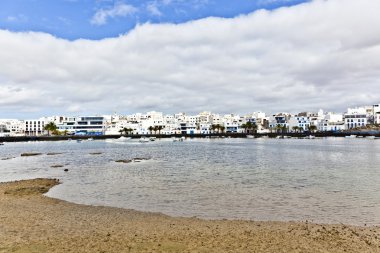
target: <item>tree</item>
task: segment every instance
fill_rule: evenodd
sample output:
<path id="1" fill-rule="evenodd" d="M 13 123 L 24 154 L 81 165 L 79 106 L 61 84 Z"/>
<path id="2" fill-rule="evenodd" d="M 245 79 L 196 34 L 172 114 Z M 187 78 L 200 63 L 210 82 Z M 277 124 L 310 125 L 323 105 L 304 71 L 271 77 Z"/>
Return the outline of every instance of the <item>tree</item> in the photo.
<path id="1" fill-rule="evenodd" d="M 276 131 L 278 134 L 281 130 L 282 132 L 282 128 L 283 129 L 281 124 L 277 124 L 275 128 L 276 128 Z"/>
<path id="2" fill-rule="evenodd" d="M 297 133 L 299 129 L 299 127 L 297 126 L 293 126 L 292 128 L 293 132 Z"/>
<path id="3" fill-rule="evenodd" d="M 215 131 L 218 127 L 218 125 L 212 124 L 211 127 L 212 132 L 215 133 Z"/>
<path id="4" fill-rule="evenodd" d="M 243 128 L 245 133 L 247 133 L 248 125 L 247 127 L 247 123 L 246 125 L 245 123 L 241 125 L 241 128 Z"/>
<path id="5" fill-rule="evenodd" d="M 309 131 L 313 133 L 314 132 L 318 129 L 317 128 L 315 125 L 310 125 L 309 127 Z"/>
<path id="6" fill-rule="evenodd" d="M 252 130 L 255 134 L 257 131 L 258 127 L 254 122 L 251 127 Z"/>
<path id="7" fill-rule="evenodd" d="M 120 131 L 126 135 L 128 135 L 128 128 L 124 127 L 125 128 L 121 129 L 122 130 Z"/>
<path id="8" fill-rule="evenodd" d="M 50 136 L 50 132 L 52 132 L 57 131 L 57 127 L 54 122 L 50 122 L 44 126 L 44 130 L 48 131 L 48 136 Z"/>
<path id="9" fill-rule="evenodd" d="M 158 126 L 157 128 L 160 135 L 161 133 L 162 128 L 163 130 L 163 126 Z"/>
<path id="10" fill-rule="evenodd" d="M 250 129 L 251 130 L 253 126 L 252 121 L 251 123 L 250 121 L 246 123 L 246 125 L 247 131 L 245 132 L 249 133 Z"/>
<path id="11" fill-rule="evenodd" d="M 258 126 L 257 127 L 256 123 L 253 123 L 249 121 L 246 123 L 241 125 L 242 128 L 245 129 L 245 133 L 247 134 L 251 132 L 250 131 L 254 132 L 255 133 L 257 132 Z"/>
<path id="12" fill-rule="evenodd" d="M 225 127 L 223 126 L 221 126 L 219 127 L 221 132 L 224 133 L 225 129 Z"/>
<path id="13" fill-rule="evenodd" d="M 158 126 L 154 126 L 153 131 L 154 129 L 155 134 L 156 134 L 158 130 Z"/>
<path id="14" fill-rule="evenodd" d="M 122 130 L 124 129 L 121 129 L 117 132 L 121 133 L 119 134 L 122 135 L 124 131 Z"/>
<path id="15" fill-rule="evenodd" d="M 151 135 L 154 129 L 154 127 L 150 126 L 149 125 L 148 129 L 150 132 Z"/>
<path id="16" fill-rule="evenodd" d="M 57 130 L 53 130 L 52 133 L 51 131 L 52 135 L 57 135 L 57 136 L 61 135 L 61 132 L 60 131 L 56 129 Z"/>

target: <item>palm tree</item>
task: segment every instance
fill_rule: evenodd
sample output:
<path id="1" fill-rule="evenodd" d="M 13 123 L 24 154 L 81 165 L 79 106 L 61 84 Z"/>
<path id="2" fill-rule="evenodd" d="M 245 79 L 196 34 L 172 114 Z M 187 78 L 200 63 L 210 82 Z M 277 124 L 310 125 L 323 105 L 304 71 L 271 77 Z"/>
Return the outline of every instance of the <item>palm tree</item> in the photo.
<path id="1" fill-rule="evenodd" d="M 254 133 L 256 133 L 258 128 L 258 126 L 254 123 L 253 123 L 251 128 Z"/>
<path id="2" fill-rule="evenodd" d="M 154 129 L 155 135 L 158 130 L 158 126 L 154 126 L 153 131 Z"/>
<path id="3" fill-rule="evenodd" d="M 122 135 L 124 131 L 122 130 L 124 129 L 121 129 L 117 132 L 121 133 L 119 134 Z"/>
<path id="4" fill-rule="evenodd" d="M 317 127 L 314 125 L 310 125 L 309 127 L 309 131 L 313 132 L 312 133 L 317 130 Z"/>
<path id="5" fill-rule="evenodd" d="M 125 127 L 122 129 L 122 133 L 125 133 L 123 134 L 128 135 L 129 129 Z"/>
<path id="6" fill-rule="evenodd" d="M 163 126 L 158 126 L 157 128 L 160 136 L 161 133 L 162 128 L 163 130 Z"/>
<path id="7" fill-rule="evenodd" d="M 280 133 L 278 132 L 282 131 L 282 129 L 283 129 L 281 124 L 277 124 L 275 128 L 277 133 Z"/>
<path id="8" fill-rule="evenodd" d="M 241 125 L 241 127 L 245 129 L 245 133 L 247 134 L 251 131 L 256 132 L 258 128 L 256 124 L 249 121 L 246 123 Z"/>
<path id="9" fill-rule="evenodd" d="M 211 127 L 212 132 L 215 133 L 215 131 L 218 127 L 218 125 L 212 124 Z"/>
<path id="10" fill-rule="evenodd" d="M 223 126 L 221 126 L 219 127 L 221 132 L 224 133 L 225 129 L 225 127 Z"/>
<path id="11" fill-rule="evenodd" d="M 252 122 L 248 121 L 246 124 L 247 131 L 245 132 L 248 133 L 250 133 L 248 132 L 252 129 L 253 125 Z"/>
<path id="12" fill-rule="evenodd" d="M 150 132 L 151 135 L 154 129 L 154 127 L 150 126 L 149 125 L 148 129 Z"/>
<path id="13" fill-rule="evenodd" d="M 54 122 L 49 122 L 49 123 L 45 125 L 44 130 L 47 130 L 48 132 L 48 136 L 50 136 L 50 132 L 53 132 L 57 130 L 57 127 Z"/>
<path id="14" fill-rule="evenodd" d="M 243 128 L 245 133 L 247 133 L 247 128 L 248 130 L 247 123 L 246 125 L 245 123 L 241 125 L 241 128 Z"/>
<path id="15" fill-rule="evenodd" d="M 299 127 L 297 126 L 293 126 L 292 129 L 295 133 L 297 133 L 299 129 Z"/>

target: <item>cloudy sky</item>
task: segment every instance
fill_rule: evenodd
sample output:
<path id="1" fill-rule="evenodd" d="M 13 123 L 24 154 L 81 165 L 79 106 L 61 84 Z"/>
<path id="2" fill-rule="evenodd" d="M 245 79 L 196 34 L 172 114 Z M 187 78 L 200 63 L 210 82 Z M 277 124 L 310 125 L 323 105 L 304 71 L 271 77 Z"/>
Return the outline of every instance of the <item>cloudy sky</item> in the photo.
<path id="1" fill-rule="evenodd" d="M 170 113 L 179 112 L 195 113 L 206 110 L 222 113 L 246 113 L 260 110 L 270 113 L 278 111 L 298 112 L 307 110 L 314 111 L 322 108 L 328 111 L 341 111 L 353 106 L 380 103 L 380 0 L 325 0 L 303 1 L 281 0 L 157 0 L 153 1 L 129 0 L 120 1 L 106 0 L 2 0 L 0 4 L 0 118 L 30 118 L 48 115 L 66 115 L 126 113 L 143 112 L 154 110 Z"/>

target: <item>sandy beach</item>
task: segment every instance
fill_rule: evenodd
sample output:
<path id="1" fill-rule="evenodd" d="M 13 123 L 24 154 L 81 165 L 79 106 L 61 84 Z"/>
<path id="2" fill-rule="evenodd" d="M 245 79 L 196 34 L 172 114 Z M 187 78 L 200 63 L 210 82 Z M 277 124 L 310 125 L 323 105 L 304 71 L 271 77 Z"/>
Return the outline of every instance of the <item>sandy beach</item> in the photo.
<path id="1" fill-rule="evenodd" d="M 193 218 L 174 218 L 162 214 L 141 212 L 116 208 L 79 205 L 43 196 L 49 189 L 60 182 L 50 179 L 34 179 L 0 184 L 0 252 L 77 252 L 203 252 L 380 252 L 380 227 L 361 227 L 347 226 L 342 224 L 336 225 L 313 224 L 306 222 L 264 222 L 242 221 L 210 221 Z"/>

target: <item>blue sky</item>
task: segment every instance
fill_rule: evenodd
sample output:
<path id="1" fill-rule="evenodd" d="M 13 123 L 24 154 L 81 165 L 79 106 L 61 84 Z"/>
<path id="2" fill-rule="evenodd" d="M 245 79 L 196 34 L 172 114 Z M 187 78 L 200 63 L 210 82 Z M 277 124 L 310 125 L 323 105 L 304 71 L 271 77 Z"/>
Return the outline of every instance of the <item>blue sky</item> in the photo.
<path id="1" fill-rule="evenodd" d="M 186 112 L 193 115 L 203 111 L 244 114 L 255 111 L 297 113 L 301 111 L 316 111 L 321 108 L 327 111 L 344 112 L 349 107 L 380 103 L 380 59 L 380 1 L 368 0 L 314 0 L 300 4 L 300 0 L 221 0 L 152 0 L 148 1 L 126 0 L 0 0 L 0 118 L 35 118 L 52 115 L 93 115 L 117 113 L 126 114 L 156 110 L 166 113 Z M 213 15 L 222 18 L 208 18 Z"/>
<path id="2" fill-rule="evenodd" d="M 0 5 L 0 29 L 15 31 L 34 31 L 45 32 L 64 39 L 74 40 L 79 38 L 92 39 L 100 39 L 108 37 L 115 37 L 121 34 L 125 34 L 136 26 L 136 24 L 148 23 L 180 23 L 212 16 L 231 18 L 243 14 L 250 13 L 258 9 L 266 9 L 270 10 L 285 6 L 295 5 L 307 1 L 303 0 L 151 0 L 147 1 L 135 0 L 1 0 Z"/>

